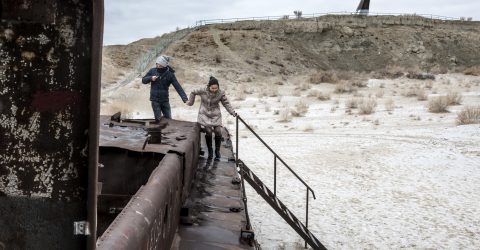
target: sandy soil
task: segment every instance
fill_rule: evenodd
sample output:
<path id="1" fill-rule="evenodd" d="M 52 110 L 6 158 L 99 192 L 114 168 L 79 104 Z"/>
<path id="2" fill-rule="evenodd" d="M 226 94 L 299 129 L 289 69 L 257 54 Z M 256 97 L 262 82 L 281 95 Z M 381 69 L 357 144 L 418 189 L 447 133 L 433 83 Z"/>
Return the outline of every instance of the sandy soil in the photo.
<path id="1" fill-rule="evenodd" d="M 437 75 L 436 81 L 422 81 L 403 78 L 392 80 L 369 80 L 366 87 L 358 89 L 356 93 L 333 94 L 336 84 L 308 84 L 300 88 L 298 84 L 289 84 L 278 86 L 278 95 L 272 97 L 256 92 L 242 95 L 238 86 L 226 84 L 221 86 L 229 91 L 229 96 L 238 112 L 316 192 L 317 200 L 310 199 L 309 227 L 328 249 L 388 249 L 399 248 L 422 249 L 478 249 L 480 244 L 480 125 L 456 126 L 457 113 L 467 105 L 480 105 L 480 78 L 455 74 Z M 264 249 L 300 249 L 304 242 L 296 234 L 250 187 L 248 191 L 250 215 L 259 241 Z M 140 85 L 138 79 L 128 85 L 111 93 L 103 93 L 102 113 L 109 113 L 121 107 L 129 117 L 152 117 L 148 96 L 148 86 Z M 273 156 L 242 126 L 240 132 L 239 156 L 273 190 Z M 300 218 L 305 219 L 305 188 L 284 168 L 280 166 L 277 187 L 280 199 Z M 422 88 L 429 98 L 455 91 L 462 95 L 461 105 L 449 106 L 449 113 L 429 113 L 426 107 L 429 100 L 419 101 L 414 97 L 405 97 L 411 88 Z M 172 88 L 171 99 L 174 119 L 195 121 L 198 108 L 198 101 L 193 108 L 185 106 Z M 374 113 L 369 115 L 358 115 L 358 109 L 346 109 L 346 103 L 356 97 L 370 97 L 376 100 L 377 106 Z M 295 106 L 301 99 L 309 109 L 302 116 L 287 118 L 287 122 L 278 122 L 287 109 L 296 110 Z M 234 119 L 223 109 L 224 125 L 235 134 Z M 330 96 L 330 100 L 321 101 L 311 94 L 313 89 Z M 203 85 L 187 82 L 183 84 L 187 92 Z"/>

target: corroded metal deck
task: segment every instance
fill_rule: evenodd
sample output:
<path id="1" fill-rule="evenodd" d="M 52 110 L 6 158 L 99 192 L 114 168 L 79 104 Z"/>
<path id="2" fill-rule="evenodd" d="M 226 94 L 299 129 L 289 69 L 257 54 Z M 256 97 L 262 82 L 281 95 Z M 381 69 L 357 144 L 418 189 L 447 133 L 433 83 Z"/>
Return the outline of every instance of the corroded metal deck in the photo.
<path id="1" fill-rule="evenodd" d="M 224 136 L 225 140 L 222 143 L 221 151 L 222 157 L 221 161 L 214 161 L 205 159 L 205 157 L 200 157 L 197 169 L 196 178 L 193 184 L 190 197 L 186 205 L 189 209 L 188 217 L 183 217 L 182 223 L 179 227 L 172 249 L 253 249 L 255 248 L 240 240 L 240 233 L 246 222 L 244 206 L 242 199 L 242 193 L 240 184 L 233 184 L 239 180 L 235 165 L 231 142 L 228 133 L 224 130 Z M 206 152 L 205 142 L 202 141 L 202 149 Z M 203 140 L 204 134 L 202 133 Z"/>

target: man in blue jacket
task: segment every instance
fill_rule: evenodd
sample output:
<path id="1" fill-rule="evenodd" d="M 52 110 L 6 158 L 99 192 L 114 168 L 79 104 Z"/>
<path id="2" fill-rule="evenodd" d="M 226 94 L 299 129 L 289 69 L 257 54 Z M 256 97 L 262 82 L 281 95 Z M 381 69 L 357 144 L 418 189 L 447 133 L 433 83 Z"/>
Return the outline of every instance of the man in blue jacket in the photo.
<path id="1" fill-rule="evenodd" d="M 142 78 L 142 83 L 145 84 L 151 83 L 150 99 L 156 122 L 159 122 L 162 115 L 166 118 L 171 119 L 171 108 L 169 102 L 169 86 L 172 84 L 182 99 L 185 104 L 189 100 L 183 89 L 177 80 L 173 69 L 169 65 L 169 57 L 162 55 L 156 59 L 156 67 L 149 70 L 147 74 Z"/>

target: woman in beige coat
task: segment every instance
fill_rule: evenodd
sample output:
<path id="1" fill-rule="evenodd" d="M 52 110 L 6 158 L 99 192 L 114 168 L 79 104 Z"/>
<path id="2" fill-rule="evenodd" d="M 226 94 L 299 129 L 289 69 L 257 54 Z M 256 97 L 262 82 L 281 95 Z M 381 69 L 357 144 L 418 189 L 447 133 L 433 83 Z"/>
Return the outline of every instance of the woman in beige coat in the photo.
<path id="1" fill-rule="evenodd" d="M 211 75 L 207 87 L 195 90 L 191 93 L 187 105 L 191 106 L 194 104 L 196 95 L 201 96 L 201 103 L 198 116 L 198 122 L 204 129 L 206 142 L 208 150 L 208 159 L 213 158 L 212 139 L 212 131 L 215 135 L 215 160 L 220 160 L 220 147 L 222 136 L 221 138 L 222 117 L 219 103 L 221 103 L 232 116 L 236 117 L 236 113 L 232 107 L 225 94 L 226 91 L 220 90 L 218 80 Z"/>

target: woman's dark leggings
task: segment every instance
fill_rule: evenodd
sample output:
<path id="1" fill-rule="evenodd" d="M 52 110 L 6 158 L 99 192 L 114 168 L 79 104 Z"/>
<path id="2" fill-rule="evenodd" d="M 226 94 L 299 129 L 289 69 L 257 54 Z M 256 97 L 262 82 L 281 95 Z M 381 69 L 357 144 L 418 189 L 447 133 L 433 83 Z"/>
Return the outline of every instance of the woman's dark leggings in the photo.
<path id="1" fill-rule="evenodd" d="M 215 136 L 215 157 L 216 159 L 220 159 L 220 148 L 222 137 L 221 130 L 221 126 L 217 126 L 213 127 L 205 127 L 205 136 L 209 157 L 210 159 L 213 155 L 212 140 L 212 135 L 214 132 Z"/>

